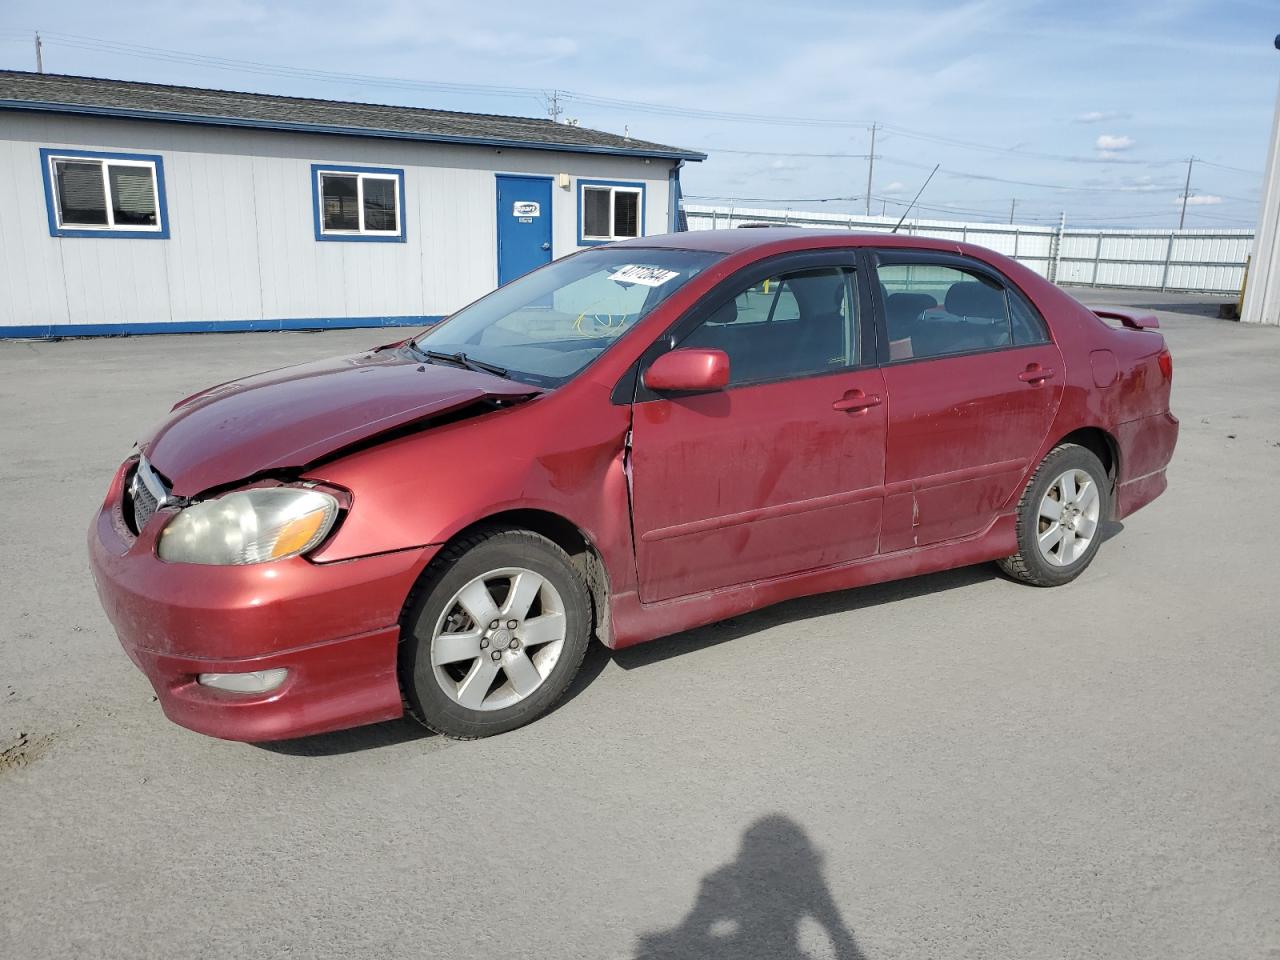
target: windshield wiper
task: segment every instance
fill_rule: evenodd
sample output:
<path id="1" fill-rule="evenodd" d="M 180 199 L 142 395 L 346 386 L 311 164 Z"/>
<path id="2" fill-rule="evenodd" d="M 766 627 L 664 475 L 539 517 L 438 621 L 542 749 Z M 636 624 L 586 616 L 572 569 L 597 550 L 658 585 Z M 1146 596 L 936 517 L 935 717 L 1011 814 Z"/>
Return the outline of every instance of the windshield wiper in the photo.
<path id="1" fill-rule="evenodd" d="M 502 367 L 472 358 L 460 351 L 455 353 L 446 353 L 433 350 L 423 349 L 415 344 L 415 349 L 426 356 L 429 360 L 447 362 L 463 368 L 485 372 L 508 379 L 509 374 L 507 369 Z"/>

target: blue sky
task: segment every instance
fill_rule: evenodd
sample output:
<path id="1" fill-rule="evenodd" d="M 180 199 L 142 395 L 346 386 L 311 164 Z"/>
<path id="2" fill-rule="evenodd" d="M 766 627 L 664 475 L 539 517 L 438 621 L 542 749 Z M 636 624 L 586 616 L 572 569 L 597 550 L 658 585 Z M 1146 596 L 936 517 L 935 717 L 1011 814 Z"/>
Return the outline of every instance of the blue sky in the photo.
<path id="1" fill-rule="evenodd" d="M 562 90 L 565 115 L 590 126 L 707 151 L 710 160 L 685 169 L 686 194 L 770 200 L 737 205 L 864 210 L 870 123 L 878 123 L 873 211 L 901 209 L 936 162 L 943 166 L 921 200 L 926 216 L 1005 220 L 1016 197 L 1018 222 L 1055 221 L 1064 210 L 1069 223 L 1176 226 L 1187 156 L 1195 156 L 1187 227 L 1252 227 L 1280 73 L 1280 54 L 1271 43 L 1280 26 L 1280 5 L 1273 0 L 1165 0 L 1141 3 L 1016 0 L 733 3 L 654 0 L 644 4 L 489 1 L 469 4 L 392 0 L 375 5 L 287 0 L 230 0 L 208 3 L 7 0 L 0 8 L 0 66 L 33 69 L 32 30 L 44 31 L 46 71 L 298 95 L 545 116 L 543 91 Z M 220 69 L 199 57 L 228 58 L 267 66 Z"/>

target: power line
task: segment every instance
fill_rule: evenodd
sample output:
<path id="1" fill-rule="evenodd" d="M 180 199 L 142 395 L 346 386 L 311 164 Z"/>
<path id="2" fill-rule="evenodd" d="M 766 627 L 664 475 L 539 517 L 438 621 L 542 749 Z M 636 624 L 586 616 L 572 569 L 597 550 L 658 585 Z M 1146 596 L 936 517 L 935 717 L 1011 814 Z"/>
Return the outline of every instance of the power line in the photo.
<path id="1" fill-rule="evenodd" d="M 1087 157 L 1026 150 L 1016 147 L 1003 147 L 996 145 L 979 143 L 912 130 L 894 125 L 884 124 L 883 129 L 890 133 L 916 140 L 981 151 L 1062 162 L 1094 164 L 1168 165 L 1182 162 L 1179 160 L 1103 157 Z"/>
<path id="2" fill-rule="evenodd" d="M 1176 190 L 1176 184 L 1156 185 L 1138 185 L 1122 187 L 1034 183 L 999 179 L 985 174 L 973 174 L 951 169 L 941 172 L 954 178 L 986 179 L 1018 185 L 1024 185 L 1053 189 L 1095 191 L 1112 191 L 1130 193 L 1159 193 L 1163 189 Z M 796 159 L 868 159 L 869 155 L 864 153 L 779 151 L 736 147 L 703 146 L 699 148 L 709 154 L 730 154 L 734 155 L 778 157 Z M 922 169 L 929 169 L 929 165 L 899 157 L 877 154 L 875 159 L 886 159 L 897 163 Z M 1243 173 L 1252 173 L 1241 169 L 1210 162 L 1197 157 L 1195 162 Z M 1247 198 L 1219 194 L 1225 198 L 1251 203 L 1258 202 L 1257 198 Z"/>
<path id="3" fill-rule="evenodd" d="M 685 193 L 683 198 L 693 200 L 717 200 L 735 202 L 801 203 L 853 202 L 863 198 L 855 196 L 816 197 L 800 198 L 752 197 L 739 197 L 715 195 L 698 195 Z"/>
<path id="4" fill-rule="evenodd" d="M 1100 192 L 1133 194 L 1138 193 L 1154 193 L 1161 192 L 1165 189 L 1174 189 L 1173 186 L 1146 185 L 1127 187 L 1114 187 L 1058 184 L 1010 179 L 987 174 L 981 174 L 947 169 L 940 171 L 943 175 L 951 178 L 983 181 L 1045 189 L 1094 193 Z M 929 170 L 929 165 L 919 163 L 903 158 L 884 156 L 883 158 L 906 166 Z"/>
<path id="5" fill-rule="evenodd" d="M 1257 221 L 1252 219 L 1248 220 L 1215 214 L 1201 213 L 1194 211 L 1188 211 L 1187 216 L 1193 217 L 1199 219 L 1207 219 L 1222 222 L 1251 225 L 1256 227 Z"/>
<path id="6" fill-rule="evenodd" d="M 541 88 L 458 82 L 430 81 L 320 70 L 203 54 L 74 34 L 45 32 L 44 43 L 55 43 L 80 49 L 103 51 L 125 56 L 191 64 L 213 68 L 328 82 L 457 93 L 474 93 L 505 97 L 544 99 L 548 94 Z M 561 89 L 556 92 L 557 106 L 560 99 L 608 109 L 623 109 L 650 114 L 763 125 L 850 128 L 867 127 L 867 121 L 764 114 L 673 106 L 665 104 L 605 96 Z M 871 124 L 887 132 L 910 139 L 997 154 L 1060 162 L 1087 164 L 1171 165 L 1183 162 L 1179 159 L 1153 159 L 1079 156 L 1024 149 L 943 136 L 896 125 Z M 1259 172 L 1212 162 L 1212 166 L 1259 177 Z M 866 155 L 846 155 L 860 159 L 871 159 Z M 766 151 L 731 151 L 724 152 L 770 153 Z M 17 32 L 5 31 L 2 35 L 18 36 Z M 838 157 L 843 155 L 834 153 L 825 156 Z"/>
<path id="7" fill-rule="evenodd" d="M 559 110 L 564 99 L 609 109 L 626 109 L 663 115 L 730 121 L 745 121 L 756 124 L 847 128 L 865 126 L 865 121 L 776 116 L 682 107 L 561 90 L 548 92 L 540 88 L 490 84 L 422 80 L 330 71 L 195 53 L 66 33 L 41 33 L 41 41 L 79 49 L 247 73 L 335 83 L 531 99 L 550 103 L 549 110 Z M 907 139 L 1022 158 L 1087 164 L 1110 163 L 1165 165 L 1184 161 L 1082 157 L 970 141 L 879 122 L 872 124 L 873 138 L 876 128 Z M 1112 186 L 1060 184 L 1014 179 L 950 169 L 939 171 L 945 177 L 1058 191 L 1135 194 L 1164 192 L 1161 185 Z M 885 159 L 918 169 L 930 169 L 928 164 L 875 154 L 874 145 L 870 153 L 820 152 L 791 152 L 722 148 L 709 151 L 730 154 L 791 157 L 813 159 L 867 159 L 870 179 L 875 159 Z M 1251 176 L 1260 176 L 1259 172 L 1196 158 L 1198 163 Z M 813 198 L 794 202 L 831 202 L 865 198 L 869 211 L 871 189 L 861 198 L 837 197 Z M 5 29 L 0 36 L 29 41 L 30 34 Z M 789 202 L 760 197 L 758 202 Z M 1240 202 L 1258 202 L 1233 197 Z"/>
<path id="8" fill-rule="evenodd" d="M 1151 193 L 1157 194 L 1176 189 L 1176 184 L 1138 184 L 1129 186 L 1076 185 L 1017 180 L 944 168 L 940 174 L 955 179 L 968 179 L 1055 190 L 1089 192 L 1111 192 L 1131 194 Z M 868 154 L 833 152 L 795 152 L 756 150 L 743 148 L 704 147 L 699 148 L 710 154 L 721 153 L 725 154 L 771 156 L 801 159 L 870 159 Z M 898 157 L 876 153 L 875 158 L 887 160 L 906 166 L 925 170 L 930 169 L 930 165 Z M 1243 202 L 1258 202 L 1244 198 L 1232 197 Z M 1197 163 L 1206 162 L 1196 158 Z"/>
<path id="9" fill-rule="evenodd" d="M 718 153 L 757 156 L 772 156 L 790 158 L 843 159 L 867 159 L 870 154 L 860 153 L 826 152 L 810 152 L 776 151 L 740 148 L 704 147 L 705 151 Z"/>
<path id="10" fill-rule="evenodd" d="M 1261 171 L 1250 170 L 1216 162 L 1197 158 L 1196 162 L 1206 165 L 1244 174 L 1257 177 L 1262 177 L 1263 175 Z"/>
<path id="11" fill-rule="evenodd" d="M 42 37 L 45 45 L 60 45 L 84 50 L 114 53 L 125 56 L 265 75 L 350 84 L 426 90 L 451 93 L 485 94 L 499 96 L 543 98 L 546 92 L 539 88 L 441 81 L 430 81 L 321 70 L 267 63 L 250 60 L 191 53 L 119 41 L 113 41 L 56 32 L 43 32 Z"/>

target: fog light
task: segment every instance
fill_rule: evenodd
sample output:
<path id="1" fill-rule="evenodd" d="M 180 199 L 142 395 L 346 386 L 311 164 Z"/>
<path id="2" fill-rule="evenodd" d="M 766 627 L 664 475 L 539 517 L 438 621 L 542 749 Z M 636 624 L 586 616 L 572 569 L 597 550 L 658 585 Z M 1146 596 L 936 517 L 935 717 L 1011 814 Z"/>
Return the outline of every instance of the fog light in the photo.
<path id="1" fill-rule="evenodd" d="M 198 682 L 202 685 L 239 693 L 261 693 L 270 691 L 280 686 L 287 677 L 288 671 L 284 668 L 275 668 L 266 670 L 242 673 L 203 673 L 198 676 Z"/>

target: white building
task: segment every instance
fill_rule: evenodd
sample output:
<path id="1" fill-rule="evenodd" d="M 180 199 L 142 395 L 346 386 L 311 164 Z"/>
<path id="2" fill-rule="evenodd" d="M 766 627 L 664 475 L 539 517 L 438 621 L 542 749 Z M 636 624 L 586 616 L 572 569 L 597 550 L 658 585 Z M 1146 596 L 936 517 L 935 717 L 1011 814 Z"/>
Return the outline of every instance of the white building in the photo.
<path id="1" fill-rule="evenodd" d="M 680 166 L 704 154 L 545 120 L 249 94 L 3 70 L 0 74 L 0 336 L 51 336 L 422 324 L 440 318 L 520 273 L 585 246 L 625 237 L 668 232 L 677 227 Z"/>
<path id="2" fill-rule="evenodd" d="M 1271 140 L 1264 178 L 1256 242 L 1247 282 L 1241 319 L 1246 322 L 1280 325 L 1280 93 L 1278 93 L 1271 133 Z M 1280 50 L 1280 36 L 1276 36 L 1275 45 Z"/>

